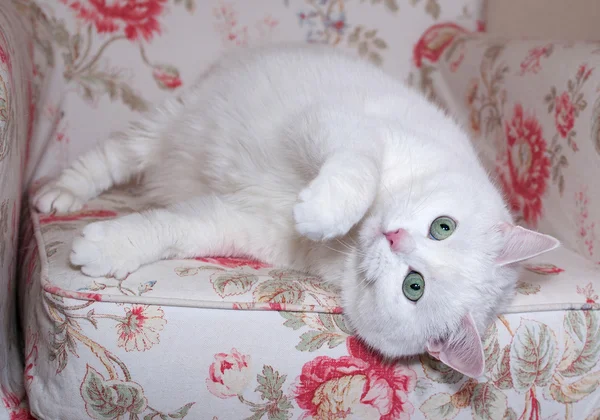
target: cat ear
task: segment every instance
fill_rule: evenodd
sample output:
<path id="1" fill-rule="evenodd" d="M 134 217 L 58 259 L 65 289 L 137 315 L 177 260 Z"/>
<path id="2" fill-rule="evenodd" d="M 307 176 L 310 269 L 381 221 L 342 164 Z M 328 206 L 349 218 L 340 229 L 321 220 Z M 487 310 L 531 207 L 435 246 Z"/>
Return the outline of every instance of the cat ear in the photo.
<path id="1" fill-rule="evenodd" d="M 455 370 L 469 377 L 476 378 L 481 376 L 484 372 L 485 366 L 484 355 L 481 338 L 470 313 L 463 317 L 461 327 L 458 331 L 442 341 L 438 341 L 430 342 L 427 347 L 427 351 L 429 354 Z"/>
<path id="2" fill-rule="evenodd" d="M 501 266 L 529 259 L 557 248 L 561 244 L 558 240 L 551 236 L 543 234 L 518 226 L 503 223 L 499 225 L 500 232 L 503 232 L 505 240 L 504 247 L 496 259 L 496 263 Z"/>

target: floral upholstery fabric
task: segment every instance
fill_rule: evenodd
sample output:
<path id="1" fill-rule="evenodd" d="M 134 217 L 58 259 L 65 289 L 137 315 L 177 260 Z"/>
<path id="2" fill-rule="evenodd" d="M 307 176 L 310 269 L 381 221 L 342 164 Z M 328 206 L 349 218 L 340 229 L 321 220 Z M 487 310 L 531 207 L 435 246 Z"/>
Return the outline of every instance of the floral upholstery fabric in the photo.
<path id="1" fill-rule="evenodd" d="M 66 215 L 32 215 L 23 238 L 34 243 L 24 258 L 22 317 L 26 334 L 26 384 L 33 414 L 42 418 L 146 418 L 239 419 L 282 418 L 444 419 L 459 418 L 539 418 L 597 418 L 600 346 L 600 272 L 597 265 L 566 249 L 556 250 L 527 263 L 512 306 L 489 330 L 485 340 L 486 372 L 483 378 L 468 379 L 427 356 L 389 364 L 362 346 L 351 334 L 344 321 L 337 291 L 310 275 L 242 259 L 207 258 L 162 261 L 143 267 L 124 280 L 86 277 L 67 264 L 71 241 L 88 222 L 125 215 L 140 206 L 126 189 L 110 192 L 89 203 L 83 211 Z"/>
<path id="2" fill-rule="evenodd" d="M 35 215 L 33 223 L 40 234 L 35 236 L 38 248 L 42 249 L 41 263 L 47 266 L 42 272 L 41 286 L 44 291 L 67 298 L 84 299 L 107 302 L 120 302 L 214 308 L 218 309 L 311 311 L 341 314 L 341 302 L 335 289 L 323 283 L 316 277 L 243 259 L 197 258 L 193 260 L 167 260 L 144 266 L 132 273 L 123 282 L 112 278 L 89 278 L 69 264 L 70 244 L 87 223 L 119 217 L 144 208 L 126 189 L 116 189 L 87 204 L 84 210 L 66 215 Z M 506 313 L 545 310 L 580 309 L 587 306 L 573 279 L 579 279 L 578 284 L 589 279 L 600 291 L 600 279 L 594 280 L 600 273 L 600 267 L 568 249 L 559 249 L 528 261 L 518 287 L 518 296 Z M 26 280 L 31 284 L 30 276 L 34 266 L 29 265 Z M 35 254 L 40 251 L 32 249 L 30 253 Z"/>
<path id="3" fill-rule="evenodd" d="M 0 407 L 0 418 L 4 419 L 8 413 L 4 407 L 17 416 L 27 413 L 22 376 L 20 345 L 17 329 L 16 285 L 15 276 L 17 265 L 17 246 L 19 219 L 24 182 L 24 169 L 27 158 L 27 147 L 31 132 L 31 110 L 34 104 L 31 80 L 33 71 L 30 54 L 32 45 L 13 8 L 2 5 L 0 9 L 0 397 L 3 403 Z"/>
<path id="4" fill-rule="evenodd" d="M 129 120 L 167 96 L 176 95 L 188 86 L 226 50 L 269 43 L 294 41 L 331 44 L 352 52 L 380 66 L 398 78 L 405 78 L 409 72 L 413 45 L 424 30 L 437 21 L 453 21 L 467 32 L 480 28 L 481 0 L 454 0 L 442 3 L 436 0 L 264 0 L 249 2 L 238 0 L 138 0 L 135 8 L 130 0 L 12 0 L 22 5 L 22 13 L 31 22 L 38 44 L 36 65 L 40 74 L 52 74 L 36 131 L 34 154 L 38 163 L 35 167 L 36 177 L 55 174 L 82 153 L 109 136 L 111 132 L 123 129 Z"/>
<path id="5" fill-rule="evenodd" d="M 32 412 L 28 415 L 22 389 L 4 393 L 11 419 L 75 419 L 241 419 L 332 418 L 433 419 L 469 418 L 516 419 L 562 418 L 591 420 L 599 418 L 600 280 L 596 258 L 571 245 L 529 262 L 521 279 L 513 306 L 491 326 L 484 340 L 487 371 L 482 378 L 468 379 L 425 355 L 389 365 L 349 335 L 336 292 L 309 275 L 246 260 L 210 259 L 163 261 L 143 268 L 123 281 L 85 277 L 66 263 L 70 242 L 86 223 L 134 211 L 139 204 L 125 189 L 102 195 L 80 212 L 69 215 L 41 216 L 27 208 L 22 218 L 19 305 L 24 337 L 22 378 Z M 481 29 L 479 1 L 311 0 L 264 0 L 250 5 L 240 1 L 138 0 L 135 7 L 127 0 L 12 0 L 35 41 L 33 87 L 36 119 L 25 179 L 55 174 L 80 154 L 164 97 L 178 94 L 225 49 L 267 42 L 296 40 L 323 42 L 352 50 L 398 77 L 411 81 L 469 121 L 470 109 L 464 95 L 471 79 L 478 77 L 482 40 L 475 46 L 465 34 Z M 536 214 L 537 203 L 519 196 L 509 201 L 525 223 L 533 221 L 543 230 L 555 231 L 550 200 L 546 195 L 540 199 L 542 212 Z M 497 134 L 497 140 L 517 144 L 524 162 L 532 161 L 522 140 L 535 124 L 517 122 L 510 135 Z M 594 191 L 589 183 L 585 213 L 588 226 L 600 215 L 591 202 Z M 560 142 L 570 137 L 567 111 L 563 132 L 556 128 Z M 576 128 L 575 141 L 580 148 L 590 138 Z M 556 87 L 569 83 L 549 69 Z M 564 172 L 565 192 L 576 174 Z M 520 191 L 506 174 L 507 191 Z M 491 168 L 506 168 L 493 155 Z M 479 136 L 482 149 L 487 147 L 490 136 Z"/>
<path id="6" fill-rule="evenodd" d="M 413 77 L 431 97 L 441 102 L 463 121 L 473 135 L 489 169 L 497 178 L 516 217 L 522 224 L 555 235 L 565 246 L 596 263 L 600 263 L 600 189 L 595 185 L 600 175 L 600 43 L 556 43 L 540 41 L 512 41 L 482 38 L 474 34 L 467 35 L 450 25 L 445 25 L 430 36 L 447 43 L 436 56 L 427 55 L 427 50 L 415 50 L 416 70 Z"/>

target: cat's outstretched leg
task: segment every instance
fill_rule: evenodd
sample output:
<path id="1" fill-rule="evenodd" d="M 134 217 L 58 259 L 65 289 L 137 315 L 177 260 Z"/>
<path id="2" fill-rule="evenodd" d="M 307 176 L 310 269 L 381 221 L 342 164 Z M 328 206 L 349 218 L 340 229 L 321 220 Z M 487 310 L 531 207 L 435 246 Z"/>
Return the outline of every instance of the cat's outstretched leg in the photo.
<path id="1" fill-rule="evenodd" d="M 262 224 L 226 197 L 206 196 L 162 209 L 156 209 L 128 215 L 117 219 L 92 223 L 84 228 L 81 236 L 75 239 L 70 257 L 71 263 L 80 267 L 83 273 L 92 277 L 111 276 L 121 279 L 145 264 L 168 258 L 186 258 L 198 256 L 231 256 L 242 250 L 246 252 L 256 247 L 254 243 L 258 238 L 264 237 L 271 228 Z"/>
<path id="2" fill-rule="evenodd" d="M 85 203 L 115 185 L 125 183 L 140 173 L 147 167 L 160 144 L 161 138 L 173 117 L 178 113 L 181 105 L 173 100 L 166 102 L 155 110 L 138 121 L 133 122 L 125 132 L 111 137 L 97 147 L 80 157 L 55 180 L 42 187 L 34 196 L 33 202 L 38 211 L 45 213 L 54 212 L 70 212 L 79 210 Z"/>

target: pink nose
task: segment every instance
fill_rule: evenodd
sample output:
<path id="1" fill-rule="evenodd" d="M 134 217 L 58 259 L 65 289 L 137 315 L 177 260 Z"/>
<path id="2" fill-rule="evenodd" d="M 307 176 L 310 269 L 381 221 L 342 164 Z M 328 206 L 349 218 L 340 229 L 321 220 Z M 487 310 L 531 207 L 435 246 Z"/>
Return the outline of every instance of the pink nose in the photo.
<path id="1" fill-rule="evenodd" d="M 392 250 L 396 252 L 402 252 L 407 253 L 412 251 L 415 247 L 414 241 L 411 235 L 404 229 L 399 229 L 392 232 L 385 233 L 384 235 L 388 241 Z"/>

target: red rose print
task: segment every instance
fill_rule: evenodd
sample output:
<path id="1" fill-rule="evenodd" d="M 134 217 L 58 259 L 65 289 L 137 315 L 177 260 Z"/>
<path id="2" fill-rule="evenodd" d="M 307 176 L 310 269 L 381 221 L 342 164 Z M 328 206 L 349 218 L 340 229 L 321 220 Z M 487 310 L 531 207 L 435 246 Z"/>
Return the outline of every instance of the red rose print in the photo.
<path id="1" fill-rule="evenodd" d="M 557 275 L 565 271 L 561 268 L 553 264 L 539 264 L 535 265 L 529 264 L 525 264 L 525 268 L 529 271 L 539 274 L 544 275 Z"/>
<path id="2" fill-rule="evenodd" d="M 521 63 L 520 66 L 521 70 L 519 74 L 522 76 L 528 73 L 536 74 L 542 69 L 541 64 L 541 59 L 544 57 L 549 57 L 553 50 L 553 44 L 546 44 L 548 45 L 540 46 L 530 49 L 527 56 Z"/>
<path id="3" fill-rule="evenodd" d="M 34 379 L 34 368 L 36 367 L 38 355 L 38 349 L 37 345 L 39 336 L 38 334 L 33 334 L 30 330 L 27 335 L 27 339 L 26 341 L 27 347 L 25 359 L 24 377 L 25 383 L 25 387 L 29 390 L 30 387 Z"/>
<path id="4" fill-rule="evenodd" d="M 211 365 L 209 369 L 209 377 L 206 381 L 209 391 L 214 395 L 223 399 L 240 395 L 251 380 L 252 373 L 250 369 L 251 356 L 243 355 L 233 348 L 230 354 L 223 353 L 219 353 L 214 356 L 215 360 Z"/>
<path id="5" fill-rule="evenodd" d="M 241 258 L 227 258 L 223 257 L 205 258 L 197 257 L 196 260 L 203 262 L 213 264 L 217 264 L 229 268 L 237 268 L 247 266 L 252 268 L 256 270 L 263 268 L 271 267 L 269 265 L 259 261 Z"/>
<path id="6" fill-rule="evenodd" d="M 90 300 L 97 301 L 101 301 L 102 299 L 102 295 L 97 293 L 90 293 L 82 292 L 78 292 L 78 296 L 76 297 L 79 297 Z"/>
<path id="7" fill-rule="evenodd" d="M 58 286 L 46 284 L 44 287 L 44 291 L 55 295 L 75 299 L 86 299 L 92 301 L 102 301 L 102 295 L 97 293 L 81 292 L 76 292 L 62 289 Z M 37 246 L 36 251 L 31 259 L 30 267 L 35 267 L 35 263 L 38 259 L 34 257 L 37 255 Z M 32 282 L 32 268 L 30 268 L 30 279 L 27 281 Z"/>
<path id="8" fill-rule="evenodd" d="M 108 210 L 91 210 L 87 211 L 83 210 L 78 212 L 69 214 L 61 214 L 40 215 L 39 220 L 40 224 L 44 224 L 60 222 L 67 222 L 91 218 L 113 218 L 117 216 L 116 212 Z"/>
<path id="9" fill-rule="evenodd" d="M 542 197 L 546 190 L 548 180 L 550 173 L 550 161 L 546 154 L 546 145 L 540 124 L 534 116 L 525 116 L 521 104 L 515 105 L 513 120 L 505 123 L 505 128 L 507 143 L 507 153 L 504 162 L 499 165 L 498 170 L 503 187 L 513 211 L 522 213 L 524 221 L 535 226 L 542 213 Z"/>
<path id="10" fill-rule="evenodd" d="M 142 38 L 149 42 L 154 34 L 160 34 L 160 26 L 157 19 L 164 11 L 166 0 L 86 0 L 61 0 L 77 13 L 77 18 L 94 24 L 98 33 L 111 33 L 122 32 L 129 40 L 138 40 Z"/>
<path id="11" fill-rule="evenodd" d="M 270 310 L 277 311 L 283 311 L 285 306 L 280 303 L 269 303 L 269 306 Z"/>
<path id="12" fill-rule="evenodd" d="M 10 420 L 35 420 L 35 419 L 31 414 L 29 410 L 25 408 L 20 408 L 15 411 L 10 412 Z"/>
<path id="13" fill-rule="evenodd" d="M 10 420 L 35 420 L 35 418 L 31 415 L 29 410 L 23 406 L 25 402 L 14 394 L 8 391 L 2 387 L 2 393 L 3 395 L 2 399 L 4 406 L 8 409 L 10 416 Z"/>
<path id="14" fill-rule="evenodd" d="M 467 103 L 470 107 L 475 102 L 479 89 L 479 80 L 476 78 L 472 78 L 468 85 L 466 99 L 467 99 Z"/>
<path id="15" fill-rule="evenodd" d="M 467 30 L 453 23 L 441 23 L 432 26 L 424 33 L 415 45 L 413 49 L 413 60 L 415 65 L 420 68 L 424 58 L 433 63 L 438 61 L 444 51 L 450 46 L 457 36 L 468 32 Z"/>
<path id="16" fill-rule="evenodd" d="M 563 92 L 560 96 L 556 98 L 555 118 L 556 122 L 556 126 L 558 131 L 564 139 L 574 126 L 575 116 L 574 117 L 575 109 L 570 96 L 567 92 Z"/>
<path id="17" fill-rule="evenodd" d="M 2 45 L 0 45 L 0 63 L 5 64 L 8 68 L 10 64 L 9 61 L 9 57 Z"/>
<path id="18" fill-rule="evenodd" d="M 417 376 L 413 370 L 401 365 L 385 364 L 379 356 L 369 351 L 353 336 L 347 339 L 349 355 L 335 359 L 325 356 L 320 356 L 305 364 L 297 380 L 294 392 L 296 401 L 299 407 L 305 410 L 305 418 L 376 418 L 384 420 L 401 419 L 409 419 L 414 409 L 408 398 L 408 394 L 415 389 Z"/>
<path id="19" fill-rule="evenodd" d="M 586 299 L 586 303 L 591 304 L 595 304 L 596 302 L 599 298 L 595 291 L 593 287 L 593 285 L 590 281 L 585 287 L 580 287 L 578 284 L 576 287 L 577 293 L 583 295 Z"/>
<path id="20" fill-rule="evenodd" d="M 179 72 L 176 67 L 165 65 L 158 65 L 153 68 L 152 73 L 153 77 L 160 88 L 168 90 L 174 89 L 182 85 L 182 82 L 180 78 Z"/>
<path id="21" fill-rule="evenodd" d="M 584 81 L 588 79 L 592 73 L 594 69 L 595 68 L 588 68 L 587 64 L 583 64 L 579 66 L 577 77 L 583 79 Z"/>

